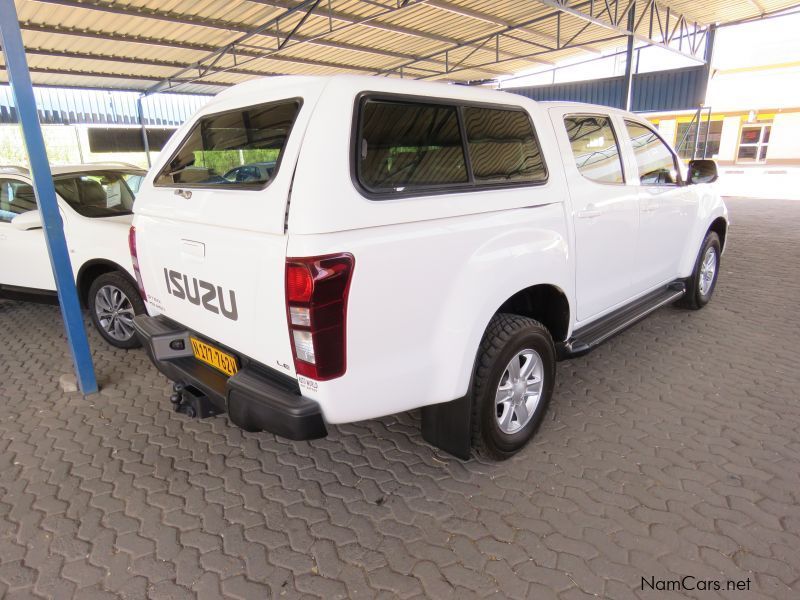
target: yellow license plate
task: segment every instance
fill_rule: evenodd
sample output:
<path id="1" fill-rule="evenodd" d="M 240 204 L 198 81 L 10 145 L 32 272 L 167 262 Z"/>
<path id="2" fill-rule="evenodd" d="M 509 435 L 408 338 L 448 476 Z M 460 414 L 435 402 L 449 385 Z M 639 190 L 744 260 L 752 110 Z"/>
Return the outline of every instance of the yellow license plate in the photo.
<path id="1" fill-rule="evenodd" d="M 237 362 L 235 358 L 213 346 L 192 337 L 190 340 L 195 358 L 215 368 L 229 376 L 236 374 L 238 370 Z"/>

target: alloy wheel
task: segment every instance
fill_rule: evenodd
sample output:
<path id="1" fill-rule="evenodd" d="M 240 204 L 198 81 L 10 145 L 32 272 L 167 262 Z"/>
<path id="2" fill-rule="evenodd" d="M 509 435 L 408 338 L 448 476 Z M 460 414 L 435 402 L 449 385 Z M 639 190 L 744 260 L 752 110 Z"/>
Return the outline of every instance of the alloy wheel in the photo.
<path id="1" fill-rule="evenodd" d="M 95 311 L 98 322 L 104 331 L 113 339 L 124 342 L 131 339 L 134 334 L 133 318 L 136 314 L 130 300 L 123 291 L 111 284 L 107 284 L 98 289 L 95 296 Z"/>
<path id="2" fill-rule="evenodd" d="M 524 349 L 517 353 L 507 365 L 500 379 L 496 393 L 496 417 L 498 426 L 503 433 L 512 434 L 519 432 L 526 426 L 533 416 L 541 398 L 544 385 L 544 366 L 541 356 L 534 349 Z"/>

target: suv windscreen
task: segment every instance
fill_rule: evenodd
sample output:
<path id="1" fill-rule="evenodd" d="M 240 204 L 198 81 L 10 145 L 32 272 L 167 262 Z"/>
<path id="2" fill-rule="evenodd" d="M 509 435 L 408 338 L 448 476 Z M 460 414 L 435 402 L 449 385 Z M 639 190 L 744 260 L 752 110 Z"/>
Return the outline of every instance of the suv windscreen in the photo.
<path id="1" fill-rule="evenodd" d="M 299 100 L 290 100 L 210 115 L 199 119 L 173 156 L 155 180 L 156 186 L 176 186 L 214 187 L 233 186 L 246 189 L 262 189 L 271 179 L 277 170 L 281 155 L 300 107 Z"/>
<path id="2" fill-rule="evenodd" d="M 92 218 L 107 217 L 131 214 L 134 201 L 134 195 L 126 181 L 129 173 L 106 171 L 93 171 L 88 173 L 81 173 L 58 176 L 54 178 L 55 189 L 58 195 L 69 204 L 71 208 L 81 215 Z"/>

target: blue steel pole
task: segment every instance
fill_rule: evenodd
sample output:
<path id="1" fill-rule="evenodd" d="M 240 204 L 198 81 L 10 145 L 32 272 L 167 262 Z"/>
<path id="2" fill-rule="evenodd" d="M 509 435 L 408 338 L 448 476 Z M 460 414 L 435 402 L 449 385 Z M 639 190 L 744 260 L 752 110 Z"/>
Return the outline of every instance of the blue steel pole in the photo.
<path id="1" fill-rule="evenodd" d="M 35 195 L 42 219 L 49 256 L 55 279 L 62 314 L 79 386 L 84 395 L 97 392 L 98 388 L 76 288 L 51 173 L 38 117 L 34 95 L 17 16 L 14 0 L 0 0 L 0 37 L 6 66 L 29 159 Z"/>

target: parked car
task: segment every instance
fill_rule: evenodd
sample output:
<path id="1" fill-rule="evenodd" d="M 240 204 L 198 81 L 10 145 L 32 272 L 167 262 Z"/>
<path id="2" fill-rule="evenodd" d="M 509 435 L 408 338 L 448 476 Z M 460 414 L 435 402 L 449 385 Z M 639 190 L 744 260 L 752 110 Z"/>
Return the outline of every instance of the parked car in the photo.
<path id="1" fill-rule="evenodd" d="M 678 301 L 692 310 L 704 306 L 713 295 L 728 227 L 726 207 L 714 189 L 715 163 L 695 160 L 685 175 L 676 154 L 651 125 L 634 114 L 601 106 L 535 102 L 524 97 L 486 89 L 388 79 L 345 77 L 274 78 L 246 83 L 219 94 L 176 133 L 142 184 L 131 234 L 134 262 L 153 315 L 136 317 L 134 324 L 155 365 L 175 383 L 174 403 L 200 415 L 227 410 L 232 421 L 249 430 L 266 430 L 296 440 L 326 435 L 326 424 L 358 421 L 422 407 L 422 433 L 426 440 L 462 458 L 477 453 L 502 460 L 521 449 L 538 428 L 554 389 L 557 360 L 581 354 L 661 306 Z M 199 156 L 223 158 L 242 151 L 278 151 L 275 170 L 268 182 L 232 186 L 183 180 L 183 173 Z"/>
<path id="2" fill-rule="evenodd" d="M 274 172 L 276 163 L 273 161 L 269 162 L 252 163 L 241 165 L 230 170 L 222 177 L 232 183 L 251 183 L 253 182 L 264 183 L 268 181 Z"/>
<path id="3" fill-rule="evenodd" d="M 263 163 L 255 163 L 243 164 L 230 169 L 222 175 L 217 174 L 213 167 L 206 171 L 208 176 L 201 181 L 201 183 L 208 184 L 234 184 L 245 183 L 249 184 L 256 183 L 265 184 L 272 175 L 275 168 L 275 162 L 267 162 Z M 182 179 L 185 182 L 191 181 L 185 177 L 186 171 L 185 169 Z M 191 166 L 195 168 L 193 163 Z"/>
<path id="4" fill-rule="evenodd" d="M 139 344 L 133 328 L 133 316 L 145 312 L 145 305 L 138 291 L 132 268 L 127 239 L 132 217 L 134 194 L 128 182 L 138 182 L 146 172 L 134 166 L 111 163 L 51 167 L 57 198 L 80 298 L 89 311 L 93 322 L 104 339 L 116 347 L 131 348 Z M 56 301 L 56 288 L 37 205 L 28 170 L 20 167 L 1 167 L 0 172 L 0 250 L 5 259 L 0 262 L 0 297 L 46 301 Z"/>

